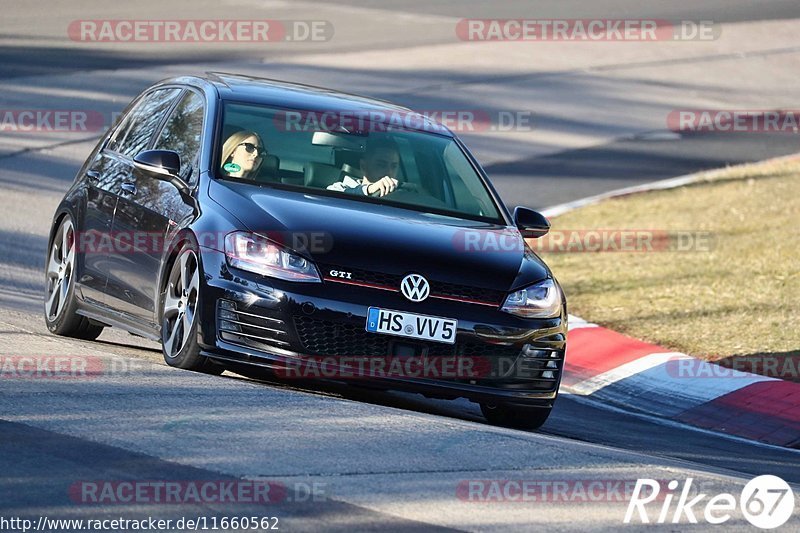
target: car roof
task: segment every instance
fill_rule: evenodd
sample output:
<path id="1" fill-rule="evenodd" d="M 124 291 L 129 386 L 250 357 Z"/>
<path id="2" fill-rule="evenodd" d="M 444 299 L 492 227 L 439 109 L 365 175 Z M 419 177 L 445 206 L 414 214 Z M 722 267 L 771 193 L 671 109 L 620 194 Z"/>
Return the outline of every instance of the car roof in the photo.
<path id="1" fill-rule="evenodd" d="M 449 129 L 427 116 L 415 112 L 409 108 L 383 100 L 333 90 L 315 86 L 230 73 L 214 72 L 207 72 L 205 76 L 196 76 L 176 78 L 164 82 L 197 84 L 199 85 L 210 84 L 215 87 L 222 100 L 265 105 L 283 108 L 321 112 L 356 112 L 362 114 L 376 113 L 380 116 L 397 118 L 402 116 L 404 121 L 419 125 L 410 129 L 421 129 L 453 137 Z"/>

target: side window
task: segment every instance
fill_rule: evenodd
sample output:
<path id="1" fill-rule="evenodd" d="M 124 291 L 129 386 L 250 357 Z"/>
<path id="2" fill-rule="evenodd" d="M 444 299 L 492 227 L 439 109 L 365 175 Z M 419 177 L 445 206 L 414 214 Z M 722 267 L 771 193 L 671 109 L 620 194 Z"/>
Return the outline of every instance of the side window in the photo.
<path id="1" fill-rule="evenodd" d="M 181 163 L 181 177 L 188 182 L 192 181 L 191 176 L 192 170 L 197 167 L 203 127 L 204 109 L 204 98 L 193 91 L 187 91 L 165 124 L 155 144 L 155 149 L 173 150 L 179 154 Z"/>
<path id="2" fill-rule="evenodd" d="M 156 90 L 146 95 L 128 114 L 117 130 L 109 143 L 108 148 L 127 156 L 133 157 L 146 148 L 156 128 L 167 111 L 182 90 L 177 88 Z"/>

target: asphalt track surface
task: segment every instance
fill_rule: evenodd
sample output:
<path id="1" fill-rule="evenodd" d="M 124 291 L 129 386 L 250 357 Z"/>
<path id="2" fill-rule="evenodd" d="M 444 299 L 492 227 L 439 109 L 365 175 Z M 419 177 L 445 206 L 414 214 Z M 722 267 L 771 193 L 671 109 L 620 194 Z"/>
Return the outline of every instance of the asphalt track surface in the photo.
<path id="1" fill-rule="evenodd" d="M 92 138 L 5 138 L 0 141 L 0 180 L 6 200 L 3 211 L 0 335 L 5 343 L 4 354 L 88 354 L 126 368 L 88 382 L 5 381 L 0 388 L 0 516 L 101 517 L 279 515 L 283 530 L 429 530 L 439 526 L 470 530 L 513 530 L 535 523 L 555 530 L 619 528 L 624 507 L 567 505 L 554 509 L 467 505 L 455 498 L 455 487 L 464 479 L 486 479 L 699 478 L 731 492 L 752 476 L 770 473 L 800 485 L 800 454 L 677 425 L 564 395 L 541 432 L 526 433 L 485 426 L 476 405 L 432 400 L 416 395 L 365 391 L 334 384 L 290 384 L 227 373 L 219 378 L 174 371 L 164 366 L 156 345 L 117 331 L 106 331 L 95 344 L 50 337 L 42 325 L 39 275 L 45 246 L 43 233 L 54 205 L 92 145 Z M 384 36 L 385 12 L 410 18 L 512 17 L 571 18 L 643 16 L 673 19 L 712 19 L 723 24 L 800 18 L 797 2 L 673 2 L 541 2 L 533 10 L 507 2 L 393 2 L 350 1 L 327 4 L 264 2 L 286 12 L 281 18 L 307 18 L 310 7 L 346 14 L 336 31 L 352 37 L 314 49 L 234 50 L 228 47 L 129 50 L 112 46 L 77 46 L 60 38 L 65 22 L 95 14 L 102 2 L 78 2 L 68 7 L 44 4 L 7 6 L 0 42 L 4 84 L 0 107 L 46 107 L 41 98 L 63 99 L 90 92 L 104 112 L 117 110 L 151 81 L 201 65 L 222 70 L 236 69 L 342 88 L 357 85 L 370 95 L 391 98 L 416 108 L 436 108 L 458 91 L 462 105 L 477 106 L 486 84 L 507 87 L 492 103 L 518 109 L 515 89 L 536 85 L 546 97 L 583 83 L 586 70 L 508 74 L 491 79 L 471 73 L 390 72 L 292 62 L 292 56 L 312 52 L 333 56 L 371 48 L 400 56 L 404 49 L 451 43 L 452 35 L 440 36 L 418 23 L 409 34 Z M 590 131 L 604 141 L 577 146 L 571 142 L 537 140 L 527 147 L 485 136 L 465 135 L 508 203 L 544 207 L 614 189 L 734 163 L 798 152 L 797 135 L 650 135 L 657 127 L 608 128 L 588 112 L 582 95 L 568 91 L 564 105 L 575 113 L 541 117 L 541 124 L 568 122 L 563 131 Z M 68 489 L 80 480 L 231 480 L 246 478 L 278 479 L 289 486 L 319 482 L 325 497 L 309 500 L 295 497 L 269 506 L 179 505 L 76 505 Z M 153 1 L 135 8 L 121 6 L 92 18 L 185 18 Z M 205 6 L 202 17 L 230 17 L 231 9 L 248 9 L 259 2 L 233 1 L 218 7 Z M 772 43 L 764 57 L 793 53 L 796 43 Z M 648 92 L 653 79 L 642 76 L 635 86 Z M 515 157 L 495 157 L 510 144 Z M 602 67 L 623 72 L 627 64 Z M 722 53 L 718 69 L 728 69 Z M 732 529 L 748 529 L 741 520 Z"/>

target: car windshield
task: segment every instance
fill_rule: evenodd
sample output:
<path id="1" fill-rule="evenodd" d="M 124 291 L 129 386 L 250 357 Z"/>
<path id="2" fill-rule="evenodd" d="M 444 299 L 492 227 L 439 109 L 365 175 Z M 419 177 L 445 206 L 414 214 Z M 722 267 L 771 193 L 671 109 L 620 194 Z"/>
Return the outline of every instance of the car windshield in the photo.
<path id="1" fill-rule="evenodd" d="M 436 126 L 426 124 L 427 132 L 407 128 L 409 117 L 419 119 L 418 115 L 400 111 L 395 121 L 374 121 L 375 113 L 339 112 L 318 113 L 286 110 L 257 105 L 227 102 L 224 107 L 222 134 L 219 142 L 215 173 L 218 178 L 243 180 L 259 185 L 300 190 L 364 201 L 390 204 L 394 206 L 464 218 L 496 222 L 502 222 L 500 211 L 489 191 L 461 148 L 452 138 L 435 132 Z"/>

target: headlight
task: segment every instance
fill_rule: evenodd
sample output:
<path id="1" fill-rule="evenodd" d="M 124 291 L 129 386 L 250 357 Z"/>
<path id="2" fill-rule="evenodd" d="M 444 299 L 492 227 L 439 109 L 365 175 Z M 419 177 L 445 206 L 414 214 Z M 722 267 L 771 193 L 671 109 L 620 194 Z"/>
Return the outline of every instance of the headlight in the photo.
<path id="1" fill-rule="evenodd" d="M 301 256 L 285 249 L 258 235 L 246 232 L 234 232 L 227 235 L 225 239 L 225 252 L 229 266 L 267 276 L 290 281 L 305 282 L 321 282 L 319 275 L 314 264 Z"/>
<path id="2" fill-rule="evenodd" d="M 562 303 L 561 292 L 553 279 L 549 278 L 524 289 L 509 294 L 501 310 L 525 318 L 550 318 L 560 315 Z"/>

